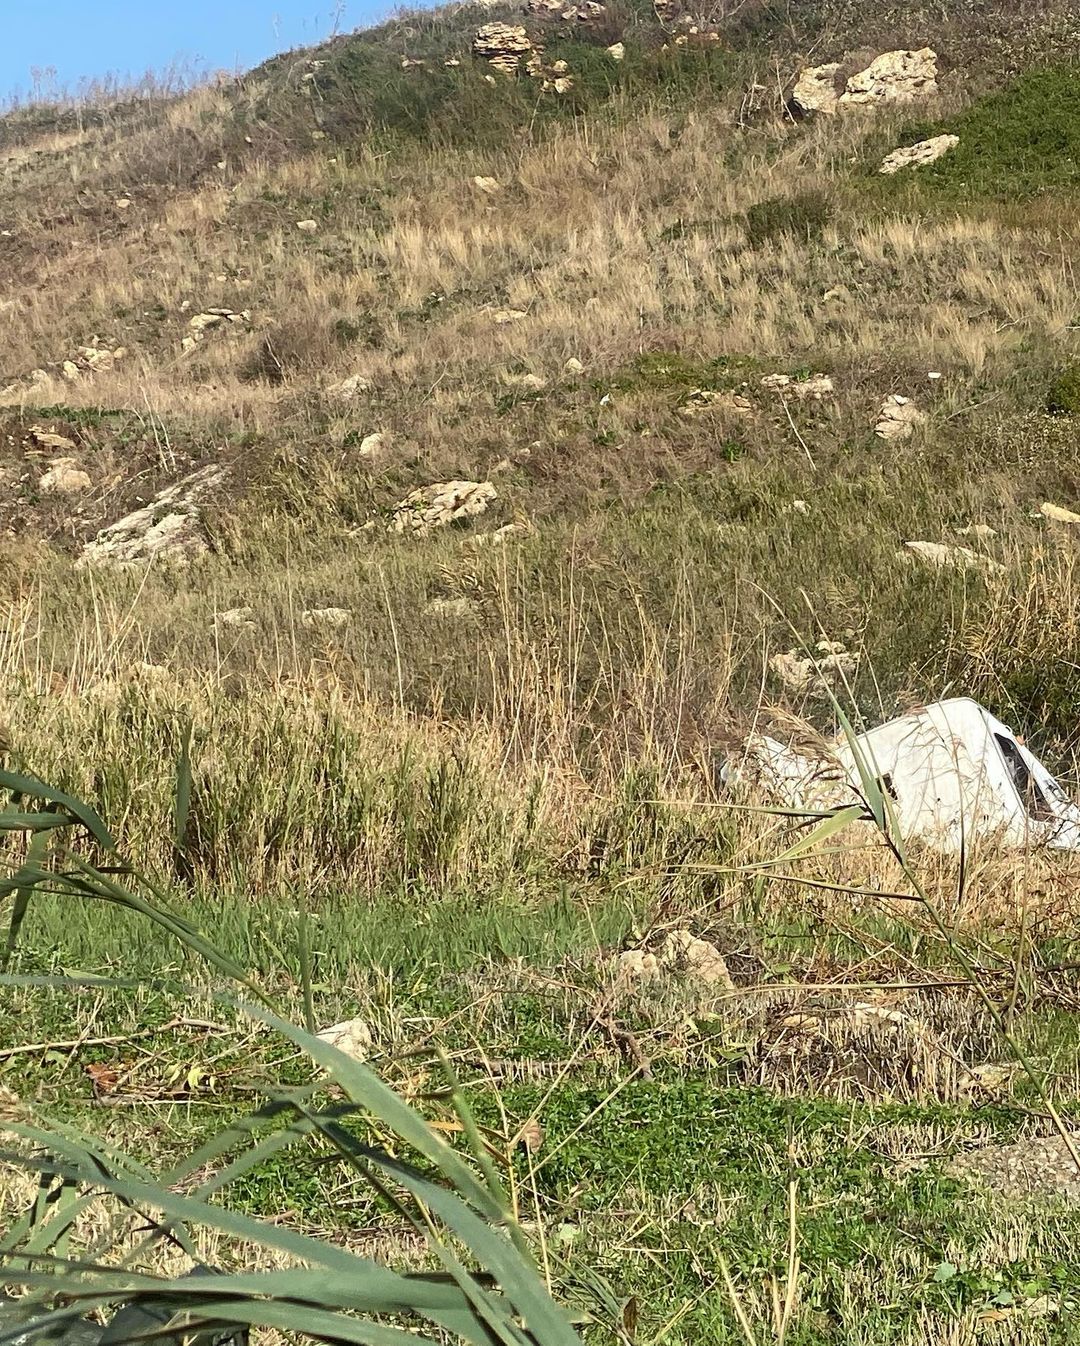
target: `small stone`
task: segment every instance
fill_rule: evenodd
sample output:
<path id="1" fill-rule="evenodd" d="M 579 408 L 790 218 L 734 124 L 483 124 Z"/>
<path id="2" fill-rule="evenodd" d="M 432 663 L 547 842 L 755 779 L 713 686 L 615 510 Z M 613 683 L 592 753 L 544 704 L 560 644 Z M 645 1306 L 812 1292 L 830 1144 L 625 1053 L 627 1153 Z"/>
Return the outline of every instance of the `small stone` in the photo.
<path id="1" fill-rule="evenodd" d="M 497 325 L 506 325 L 518 321 L 527 317 L 527 312 L 523 310 L 510 308 L 500 308 L 492 311 L 491 314 L 492 321 Z"/>
<path id="2" fill-rule="evenodd" d="M 117 209 L 123 211 L 127 210 L 132 204 L 131 200 L 127 198 L 118 198 L 115 203 Z"/>
<path id="3" fill-rule="evenodd" d="M 974 538 L 978 540 L 988 540 L 997 536 L 997 530 L 985 523 L 977 523 L 955 530 L 957 536 Z"/>
<path id="4" fill-rule="evenodd" d="M 70 382 L 75 382 L 79 380 L 80 376 L 80 372 L 78 367 L 72 360 L 65 360 L 62 365 L 62 372 L 64 379 Z"/>
<path id="5" fill-rule="evenodd" d="M 638 949 L 630 949 L 620 954 L 617 961 L 616 976 L 617 980 L 630 983 L 653 981 L 659 979 L 661 972 L 659 962 L 655 954 Z"/>
<path id="6" fill-rule="evenodd" d="M 305 219 L 297 221 L 296 226 L 299 231 L 307 233 L 313 233 L 317 231 L 318 227 L 317 221 L 313 219 Z"/>
<path id="7" fill-rule="evenodd" d="M 381 457 L 387 446 L 388 438 L 383 432 L 373 432 L 364 437 L 358 449 L 358 456 L 368 461 L 374 461 Z"/>
<path id="8" fill-rule="evenodd" d="M 617 62 L 621 62 L 625 57 L 626 50 L 625 44 L 621 42 L 617 42 L 606 48 L 606 53 L 609 58 Z"/>
<path id="9" fill-rule="evenodd" d="M 482 192 L 489 195 L 497 194 L 501 189 L 501 185 L 496 178 L 477 175 L 472 178 L 472 182 L 475 187 Z"/>
<path id="10" fill-rule="evenodd" d="M 575 357 L 570 357 L 565 363 L 563 367 L 565 372 L 577 375 L 583 373 L 585 369 L 584 365 L 580 360 Z"/>
<path id="11" fill-rule="evenodd" d="M 532 372 L 508 374 L 504 379 L 508 385 L 530 391 L 540 391 L 546 387 L 546 382 L 543 377 Z"/>
<path id="12" fill-rule="evenodd" d="M 531 41 L 524 27 L 498 22 L 481 25 L 474 36 L 471 48 L 474 55 L 487 61 L 491 68 L 505 75 L 513 75 L 518 71 L 523 57 L 527 57 L 533 50 Z"/>
<path id="13" fill-rule="evenodd" d="M 351 618 L 352 614 L 351 610 L 335 607 L 327 607 L 301 611 L 301 621 L 303 626 L 310 629 L 324 628 L 337 629 L 346 625 Z"/>
<path id="14" fill-rule="evenodd" d="M 679 930 L 668 933 L 659 951 L 658 960 L 661 968 L 681 973 L 706 985 L 724 987 L 732 990 L 734 985 L 724 958 L 716 947 L 707 941 L 694 936 L 689 930 Z"/>

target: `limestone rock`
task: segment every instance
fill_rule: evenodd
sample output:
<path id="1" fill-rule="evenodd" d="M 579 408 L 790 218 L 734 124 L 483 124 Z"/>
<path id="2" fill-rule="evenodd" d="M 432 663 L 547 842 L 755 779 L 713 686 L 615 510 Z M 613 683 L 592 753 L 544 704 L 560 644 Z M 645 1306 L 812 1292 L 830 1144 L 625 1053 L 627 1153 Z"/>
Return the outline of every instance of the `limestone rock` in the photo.
<path id="1" fill-rule="evenodd" d="M 507 325 L 521 320 L 529 316 L 525 310 L 509 308 L 499 308 L 491 311 L 491 317 L 493 322 L 497 325 Z"/>
<path id="2" fill-rule="evenodd" d="M 317 231 L 318 227 L 317 221 L 313 219 L 304 219 L 297 222 L 296 226 L 299 231 L 306 233 L 313 233 Z"/>
<path id="3" fill-rule="evenodd" d="M 209 329 L 230 325 L 241 325 L 250 322 L 251 316 L 250 311 L 234 311 L 227 308 L 209 308 L 194 315 L 189 321 L 189 327 L 197 340 L 202 338 Z"/>
<path id="4" fill-rule="evenodd" d="M 337 629 L 346 625 L 351 618 L 352 614 L 351 610 L 337 607 L 327 607 L 301 611 L 301 622 L 304 627 L 311 629 Z"/>
<path id="5" fill-rule="evenodd" d="M 238 607 L 217 613 L 212 621 L 215 629 L 219 627 L 228 627 L 244 629 L 254 629 L 256 625 L 254 609 L 248 607 Z"/>
<path id="6" fill-rule="evenodd" d="M 371 390 L 372 386 L 371 381 L 359 374 L 354 374 L 327 388 L 327 393 L 344 401 L 352 400 L 361 394 Z"/>
<path id="7" fill-rule="evenodd" d="M 861 106 L 911 102 L 937 91 L 936 53 L 930 47 L 917 50 L 893 50 L 880 55 L 865 69 L 850 77 L 839 101 L 840 106 Z"/>
<path id="8" fill-rule="evenodd" d="M 657 980 L 661 974 L 659 962 L 655 954 L 639 949 L 631 949 L 621 953 L 617 961 L 616 977 L 618 981 L 634 983 Z"/>
<path id="9" fill-rule="evenodd" d="M 997 531 L 989 525 L 982 523 L 976 523 L 955 530 L 957 536 L 964 537 L 970 537 L 983 541 L 991 539 L 997 536 Z M 1080 522 L 1080 516 L 1077 516 L 1076 522 Z"/>
<path id="10" fill-rule="evenodd" d="M 836 112 L 838 100 L 836 77 L 840 69 L 840 63 L 829 63 L 819 66 L 806 68 L 801 71 L 793 90 L 792 100 L 798 110 L 805 114 L 823 113 L 827 115 Z"/>
<path id="11" fill-rule="evenodd" d="M 687 401 L 678 408 L 680 415 L 691 417 L 709 410 L 724 410 L 741 415 L 745 415 L 753 411 L 753 404 L 747 397 L 730 391 L 693 389 L 689 394 Z"/>
<path id="12" fill-rule="evenodd" d="M 1067 524 L 1080 524 L 1080 514 L 1068 509 L 1049 502 L 1043 502 L 1039 508 L 1040 514 L 1047 519 L 1056 522 Z"/>
<path id="13" fill-rule="evenodd" d="M 709 986 L 733 989 L 734 984 L 723 956 L 715 946 L 685 930 L 669 931 L 655 949 L 630 949 L 621 953 L 617 961 L 616 977 L 620 981 L 633 983 L 655 981 L 663 975 L 674 975 Z"/>
<path id="14" fill-rule="evenodd" d="M 565 372 L 573 374 L 580 374 L 584 372 L 585 367 L 583 363 L 575 357 L 568 358 L 563 367 Z"/>
<path id="15" fill-rule="evenodd" d="M 882 175 L 891 175 L 907 167 L 919 167 L 936 161 L 959 143 L 958 135 L 945 134 L 917 142 L 911 146 L 898 148 L 885 157 L 879 170 Z"/>
<path id="16" fill-rule="evenodd" d="M 474 186 L 480 191 L 488 195 L 492 195 L 496 194 L 501 190 L 501 186 L 497 179 L 493 177 L 476 175 L 472 180 Z"/>
<path id="17" fill-rule="evenodd" d="M 39 490 L 45 495 L 71 495 L 83 493 L 91 488 L 92 483 L 89 474 L 77 466 L 77 459 L 69 457 L 60 457 L 52 460 L 48 468 L 39 481 Z"/>
<path id="18" fill-rule="evenodd" d="M 395 507 L 390 524 L 390 531 L 423 535 L 433 529 L 463 522 L 484 513 L 498 497 L 496 489 L 491 482 L 452 481 L 419 488 L 411 492 Z"/>
<path id="19" fill-rule="evenodd" d="M 905 542 L 898 555 L 899 559 L 906 560 L 914 559 L 934 568 L 980 570 L 989 573 L 1002 573 L 1005 567 L 991 557 L 962 546 L 917 540 Z"/>
<path id="20" fill-rule="evenodd" d="M 367 461 L 373 462 L 382 457 L 388 445 L 388 436 L 381 432 L 374 432 L 365 436 L 358 447 L 358 456 Z"/>
<path id="21" fill-rule="evenodd" d="M 793 650 L 776 654 L 769 659 L 769 670 L 786 691 L 794 695 L 825 695 L 830 688 L 839 688 L 858 672 L 859 656 L 838 642 L 821 641 L 816 648 L 816 657 Z"/>
<path id="22" fill-rule="evenodd" d="M 201 469 L 161 492 L 149 503 L 103 529 L 84 547 L 76 564 L 80 567 L 111 564 L 126 567 L 143 564 L 160 557 L 175 563 L 183 563 L 210 550 L 199 508 L 201 501 L 224 481 L 224 470 L 216 466 L 209 466 Z"/>
<path id="23" fill-rule="evenodd" d="M 44 430 L 38 426 L 31 426 L 29 436 L 36 447 L 71 452 L 75 451 L 77 446 L 70 438 Z"/>
<path id="24" fill-rule="evenodd" d="M 812 374 L 802 379 L 779 373 L 765 376 L 761 380 L 760 386 L 785 398 L 793 398 L 800 401 L 821 401 L 834 394 L 834 384 L 830 376 L 822 373 Z"/>
<path id="25" fill-rule="evenodd" d="M 919 425 L 926 421 L 925 413 L 921 412 L 912 400 L 899 394 L 891 394 L 884 399 L 875 426 L 875 432 L 880 438 L 888 440 L 897 440 L 909 437 Z"/>
<path id="26" fill-rule="evenodd" d="M 605 49 L 607 57 L 617 62 L 621 62 L 625 57 L 626 48 L 624 43 L 620 42 L 616 42 Z"/>
<path id="27" fill-rule="evenodd" d="M 800 113 L 830 115 L 846 108 L 910 102 L 937 92 L 936 54 L 930 47 L 917 50 L 895 50 L 883 53 L 874 59 L 869 66 L 849 77 L 842 92 L 837 91 L 837 78 L 842 66 L 836 62 L 805 68 L 800 72 L 792 93 L 792 103 Z"/>
<path id="28" fill-rule="evenodd" d="M 330 1026 L 316 1034 L 317 1039 L 334 1047 L 353 1059 L 362 1062 L 368 1060 L 374 1045 L 374 1039 L 368 1024 L 359 1017 Z"/>
<path id="29" fill-rule="evenodd" d="M 486 61 L 492 69 L 507 75 L 517 74 L 523 60 L 533 52 L 533 45 L 524 27 L 500 22 L 492 22 L 481 26 L 474 36 L 472 47 L 473 54 Z"/>
<path id="30" fill-rule="evenodd" d="M 663 969 L 682 974 L 705 985 L 720 986 L 730 989 L 734 986 L 726 962 L 718 949 L 711 943 L 695 936 L 688 930 L 679 930 L 668 933 L 658 953 L 658 961 Z"/>

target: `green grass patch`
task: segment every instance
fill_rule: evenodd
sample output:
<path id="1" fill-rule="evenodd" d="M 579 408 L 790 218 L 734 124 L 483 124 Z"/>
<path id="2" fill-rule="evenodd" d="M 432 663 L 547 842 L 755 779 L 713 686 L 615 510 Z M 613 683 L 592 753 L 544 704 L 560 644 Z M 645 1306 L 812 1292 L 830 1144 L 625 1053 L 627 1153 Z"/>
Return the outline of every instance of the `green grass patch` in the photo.
<path id="1" fill-rule="evenodd" d="M 1073 64 L 1031 69 L 1002 90 L 984 96 L 956 116 L 947 119 L 906 122 L 892 144 L 906 146 L 947 132 L 959 136 L 959 144 L 931 165 L 902 171 L 889 179 L 876 176 L 883 150 L 880 136 L 874 142 L 875 156 L 866 166 L 883 192 L 912 194 L 960 203 L 980 198 L 1006 201 L 1080 188 L 1080 74 Z"/>

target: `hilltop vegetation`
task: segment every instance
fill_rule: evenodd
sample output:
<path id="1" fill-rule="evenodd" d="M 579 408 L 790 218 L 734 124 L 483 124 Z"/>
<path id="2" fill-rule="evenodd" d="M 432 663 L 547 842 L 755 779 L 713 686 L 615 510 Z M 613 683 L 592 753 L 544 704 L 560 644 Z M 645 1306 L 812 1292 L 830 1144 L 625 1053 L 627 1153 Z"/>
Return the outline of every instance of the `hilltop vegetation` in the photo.
<path id="1" fill-rule="evenodd" d="M 751 725 L 770 718 L 832 732 L 836 709 L 817 681 L 784 682 L 772 657 L 823 641 L 850 657 L 839 697 L 871 722 L 947 694 L 974 695 L 1023 733 L 1068 783 L 1080 750 L 1079 571 L 1080 309 L 1074 267 L 1080 187 L 1079 16 L 1067 0 L 972 3 L 720 0 L 704 11 L 617 1 L 554 9 L 467 5 L 417 12 L 189 92 L 13 110 L 0 120 L 0 661 L 7 760 L 94 802 L 138 867 L 167 877 L 186 907 L 267 985 L 300 998 L 299 912 L 311 909 L 318 1019 L 369 1018 L 379 1068 L 427 1102 L 410 1055 L 443 1044 L 458 1063 L 542 1233 L 576 1268 L 557 1287 L 588 1299 L 608 1339 L 650 1342 L 744 1339 L 718 1247 L 761 1340 L 875 1342 L 1073 1339 L 1067 1297 L 1079 1254 L 1076 1208 L 995 1203 L 946 1168 L 955 1151 L 1046 1133 L 1044 1100 L 1021 1077 L 984 1089 L 929 1071 L 918 1026 L 904 1078 L 880 1065 L 898 1050 L 889 1028 L 869 1055 L 781 1064 L 762 1047 L 786 1010 L 873 1002 L 921 1025 L 962 1070 L 1007 1059 L 996 1006 L 1066 1118 L 1077 1106 L 1074 861 L 975 855 L 964 872 L 919 854 L 926 906 L 881 840 L 858 833 L 770 869 L 794 839 L 785 819 L 728 808 L 720 761 Z M 157 1157 L 197 1143 L 280 1063 L 230 1018 L 226 1044 L 165 1030 L 139 1047 L 77 1044 L 172 1025 L 176 950 L 129 916 L 39 901 L 30 912 L 17 969 L 28 976 L 89 967 L 156 979 L 149 988 L 67 1004 L 45 986 L 0 988 L 0 1082 L 96 1125 L 108 1100 L 84 1065 L 121 1066 L 116 1130 Z M 805 116 L 791 99 L 800 70 L 835 62 L 837 87 L 885 51 L 936 51 L 938 90 L 921 101 Z M 241 1206 L 362 1240 L 371 1207 L 333 1214 L 316 1165 L 269 1164 L 241 1184 Z M 620 981 L 617 954 L 675 929 L 702 935 L 725 955 L 736 987 Z M 104 538 L 114 558 L 155 526 L 179 548 L 129 567 L 92 562 L 101 530 L 177 488 L 140 526 Z M 781 1331 L 772 1289 L 788 1274 L 788 1199 L 797 1200 L 803 1270 L 794 1317 Z M 523 27 L 529 46 L 509 76 L 471 49 L 479 28 Z M 885 154 L 939 134 L 960 138 L 936 163 L 882 176 Z M 910 539 L 968 548 L 969 561 L 934 568 L 900 558 Z M 421 527 L 441 506 L 413 492 L 458 482 L 449 525 Z M 516 1141 L 534 1119 L 549 1133 L 538 1177 Z M 190 754 L 192 794 L 177 834 L 177 764 Z"/>

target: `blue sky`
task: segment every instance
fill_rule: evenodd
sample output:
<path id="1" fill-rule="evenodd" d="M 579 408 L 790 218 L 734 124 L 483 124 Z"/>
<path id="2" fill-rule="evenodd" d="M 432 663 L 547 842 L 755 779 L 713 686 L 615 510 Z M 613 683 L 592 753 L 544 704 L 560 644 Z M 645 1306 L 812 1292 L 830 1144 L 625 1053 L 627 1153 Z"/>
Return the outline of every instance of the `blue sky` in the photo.
<path id="1" fill-rule="evenodd" d="M 161 71 L 175 64 L 203 69 L 248 69 L 276 52 L 318 41 L 334 30 L 349 31 L 384 17 L 394 7 L 390 0 L 352 0 L 340 5 L 334 0 L 0 0 L 0 99 L 32 91 L 34 69 L 56 71 L 55 85 L 73 91 L 82 79 L 113 75 L 139 77 L 149 69 Z"/>

